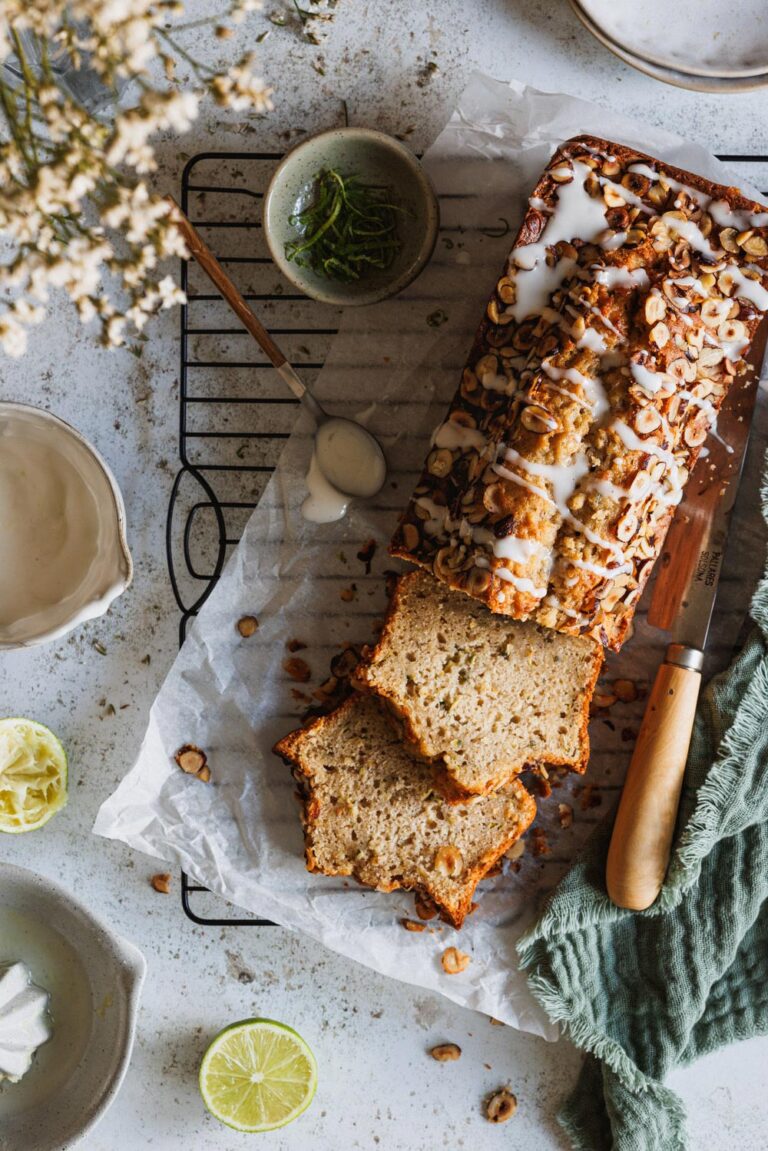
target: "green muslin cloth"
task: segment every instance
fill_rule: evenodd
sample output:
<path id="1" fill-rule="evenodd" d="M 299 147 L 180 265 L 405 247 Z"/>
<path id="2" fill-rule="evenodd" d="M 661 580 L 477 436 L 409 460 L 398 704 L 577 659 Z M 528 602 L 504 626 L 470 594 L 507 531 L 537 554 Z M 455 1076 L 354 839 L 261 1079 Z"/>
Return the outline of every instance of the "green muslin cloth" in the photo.
<path id="1" fill-rule="evenodd" d="M 652 908 L 641 914 L 616 909 L 605 894 L 604 871 L 612 817 L 601 824 L 582 855 L 554 891 L 536 925 L 521 939 L 517 951 L 533 992 L 552 1019 L 587 1056 L 577 1086 L 558 1117 L 577 1151 L 683 1151 L 687 1146 L 684 1109 L 678 1097 L 662 1084 L 668 1072 L 722 1045 L 768 1031 L 768 571 L 755 592 L 750 611 L 755 627 L 746 645 L 730 668 L 710 683 L 700 703 L 687 770 L 676 844 L 664 889 Z M 763 515 L 768 523 L 768 481 L 764 478 L 761 496 Z"/>

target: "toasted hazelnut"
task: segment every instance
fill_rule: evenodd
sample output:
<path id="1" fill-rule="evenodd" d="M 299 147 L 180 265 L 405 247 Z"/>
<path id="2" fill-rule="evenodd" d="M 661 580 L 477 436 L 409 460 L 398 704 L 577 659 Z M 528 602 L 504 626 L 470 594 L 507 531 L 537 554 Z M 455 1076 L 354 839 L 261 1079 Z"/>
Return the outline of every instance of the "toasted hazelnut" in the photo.
<path id="1" fill-rule="evenodd" d="M 497 283 L 497 291 L 499 296 L 503 303 L 510 305 L 515 304 L 517 297 L 517 289 L 514 280 L 508 277 L 504 277 Z"/>
<path id="2" fill-rule="evenodd" d="M 463 858 L 459 849 L 452 845 L 444 845 L 437 849 L 434 859 L 434 869 L 446 877 L 456 878 L 461 874 L 463 867 Z"/>
<path id="3" fill-rule="evenodd" d="M 520 837 L 505 853 L 505 857 L 511 861 L 517 861 L 525 854 L 526 848 L 525 840 Z"/>
<path id="4" fill-rule="evenodd" d="M 205 752 L 194 744 L 186 744 L 177 750 L 174 757 L 176 763 L 185 773 L 195 775 L 199 773 L 207 764 L 207 758 Z"/>
<path id="5" fill-rule="evenodd" d="M 491 581 L 491 575 L 488 570 L 475 567 L 470 571 L 466 581 L 466 591 L 471 595 L 477 597 L 483 595 L 485 591 L 489 588 Z"/>
<path id="6" fill-rule="evenodd" d="M 717 299 L 707 299 L 702 303 L 700 313 L 701 319 L 703 324 L 708 327 L 718 327 L 723 318 L 723 309 L 724 301 Z"/>
<path id="7" fill-rule="evenodd" d="M 505 1087 L 492 1095 L 486 1103 L 486 1116 L 492 1123 L 502 1123 L 513 1117 L 517 1109 L 517 1097 Z"/>
<path id="8" fill-rule="evenodd" d="M 404 546 L 409 551 L 413 551 L 418 547 L 420 536 L 418 529 L 413 523 L 407 522 L 402 526 L 401 533 Z"/>
<path id="9" fill-rule="evenodd" d="M 453 464 L 453 456 L 451 451 L 447 449 L 435 449 L 429 453 L 427 460 L 427 470 L 430 474 L 440 478 L 446 477 L 451 471 Z"/>
<path id="10" fill-rule="evenodd" d="M 746 326 L 742 321 L 734 319 L 729 319 L 720 324 L 718 331 L 718 338 L 725 342 L 732 342 L 744 340 L 746 336 Z"/>
<path id="11" fill-rule="evenodd" d="M 464 953 L 455 947 L 449 947 L 442 953 L 441 960 L 441 964 L 445 973 L 451 975 L 461 973 L 468 967 L 471 962 L 471 958 L 468 954 Z"/>
<path id="12" fill-rule="evenodd" d="M 762 236 L 755 235 L 750 237 L 741 244 L 743 248 L 749 255 L 760 258 L 768 255 L 768 244 Z"/>
<path id="13" fill-rule="evenodd" d="M 661 295 L 649 294 L 645 301 L 644 310 L 645 318 L 648 324 L 653 325 L 665 317 L 667 310 L 667 305 Z"/>
<path id="14" fill-rule="evenodd" d="M 284 661 L 282 665 L 283 669 L 290 677 L 298 682 L 304 683 L 309 681 L 311 677 L 311 670 L 306 661 L 298 657 L 293 657 Z"/>
<path id="15" fill-rule="evenodd" d="M 666 324 L 661 321 L 654 325 L 649 334 L 652 341 L 660 348 L 664 347 L 669 342 L 670 336 L 669 329 Z"/>
<path id="16" fill-rule="evenodd" d="M 520 417 L 521 423 L 527 430 L 540 435 L 556 432 L 560 430 L 559 422 L 545 409 L 538 405 L 531 404 L 523 407 Z"/>
<path id="17" fill-rule="evenodd" d="M 679 383 L 684 383 L 691 382 L 695 379 L 696 373 L 695 365 L 684 356 L 680 356 L 667 365 L 667 374 Z"/>
<path id="18" fill-rule="evenodd" d="M 202 782 L 206 783 L 210 782 L 211 778 L 211 774 L 210 767 L 206 764 L 197 772 L 196 777 Z"/>
<path id="19" fill-rule="evenodd" d="M 693 448 L 702 445 L 707 438 L 708 430 L 706 425 L 695 419 L 686 425 L 683 432 L 683 439 L 688 446 Z"/>
<path id="20" fill-rule="evenodd" d="M 605 691 L 599 691 L 594 693 L 592 700 L 592 704 L 593 708 L 602 709 L 607 709 L 614 705 L 617 698 L 614 693 Z"/>
<path id="21" fill-rule="evenodd" d="M 257 618 L 247 614 L 239 619 L 236 626 L 239 633 L 243 638 L 249 638 L 255 634 L 259 626 L 259 622 Z"/>
<path id="22" fill-rule="evenodd" d="M 603 188 L 603 197 L 607 206 L 610 208 L 624 207 L 626 203 L 618 188 L 610 184 L 606 184 Z"/>
<path id="23" fill-rule="evenodd" d="M 558 810 L 560 826 L 565 829 L 571 826 L 573 822 L 573 809 L 570 804 L 560 803 L 558 806 Z"/>
<path id="24" fill-rule="evenodd" d="M 548 174 L 552 180 L 559 184 L 573 181 L 573 170 L 566 164 L 562 164 L 555 168 L 549 170 Z"/>
<path id="25" fill-rule="evenodd" d="M 159 873 L 152 876 L 150 881 L 152 886 L 156 892 L 164 894 L 169 894 L 171 885 L 171 875 L 168 873 Z"/>
<path id="26" fill-rule="evenodd" d="M 618 539 L 623 542 L 629 542 L 638 530 L 639 522 L 637 515 L 630 507 L 621 515 L 616 524 L 616 534 Z"/>
<path id="27" fill-rule="evenodd" d="M 715 347 L 706 346 L 701 349 L 698 362 L 701 367 L 712 367 L 722 362 L 725 356 L 723 349 Z"/>
<path id="28" fill-rule="evenodd" d="M 401 919 L 402 926 L 409 932 L 420 933 L 425 931 L 425 927 L 423 923 L 419 923 L 413 920 L 406 918 Z"/>
<path id="29" fill-rule="evenodd" d="M 433 903 L 425 897 L 420 894 L 416 894 L 414 901 L 415 910 L 420 919 L 428 921 L 434 918 L 437 914 L 437 909 Z"/>
<path id="30" fill-rule="evenodd" d="M 635 414 L 633 421 L 635 429 L 640 435 L 649 435 L 661 426 L 662 421 L 660 413 L 654 408 L 649 406 L 638 410 Z"/>
<path id="31" fill-rule="evenodd" d="M 736 228 L 723 228 L 719 233 L 719 240 L 722 247 L 725 251 L 732 253 L 739 253 L 739 247 L 736 240 L 737 234 Z"/>
<path id="32" fill-rule="evenodd" d="M 440 1062 L 457 1061 L 461 1056 L 461 1049 L 456 1043 L 446 1043 L 434 1047 L 430 1050 L 430 1054 L 434 1060 Z"/>
<path id="33" fill-rule="evenodd" d="M 613 690 L 619 700 L 626 703 L 633 702 L 637 699 L 638 695 L 637 687 L 634 681 L 627 679 L 617 679 L 613 681 Z"/>

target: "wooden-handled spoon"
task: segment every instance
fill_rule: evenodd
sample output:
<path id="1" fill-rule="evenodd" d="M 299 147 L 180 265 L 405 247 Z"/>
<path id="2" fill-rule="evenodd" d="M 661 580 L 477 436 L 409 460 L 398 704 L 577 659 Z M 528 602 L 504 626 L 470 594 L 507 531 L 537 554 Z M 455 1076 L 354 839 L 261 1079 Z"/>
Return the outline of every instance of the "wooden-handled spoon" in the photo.
<path id="1" fill-rule="evenodd" d="M 293 393 L 310 412 L 318 428 L 325 427 L 323 446 L 334 444 L 337 455 L 332 459 L 328 452 L 317 452 L 318 464 L 329 481 L 344 495 L 370 497 L 379 491 L 386 477 L 386 462 L 383 450 L 377 438 L 357 421 L 328 414 L 295 371 L 273 338 L 260 321 L 217 259 L 173 197 L 167 195 L 166 199 L 171 207 L 171 218 L 181 234 L 191 255 L 265 353 L 277 372 Z M 343 466 L 345 462 L 337 454 L 344 451 L 345 444 L 354 452 L 353 468 Z M 370 467 L 360 467 L 360 461 L 369 456 Z M 344 431 L 343 424 L 353 435 L 339 435 Z"/>

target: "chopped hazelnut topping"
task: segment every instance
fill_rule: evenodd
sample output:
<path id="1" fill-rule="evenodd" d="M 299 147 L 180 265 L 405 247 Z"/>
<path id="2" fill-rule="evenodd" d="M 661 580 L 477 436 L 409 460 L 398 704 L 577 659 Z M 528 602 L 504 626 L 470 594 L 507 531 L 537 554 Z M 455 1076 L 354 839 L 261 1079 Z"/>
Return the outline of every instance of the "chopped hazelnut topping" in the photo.
<path id="1" fill-rule="evenodd" d="M 517 1097 L 504 1087 L 489 1098 L 486 1105 L 486 1117 L 493 1123 L 507 1122 L 517 1111 Z"/>
<path id="2" fill-rule="evenodd" d="M 638 690 L 634 681 L 627 679 L 618 679 L 613 681 L 613 690 L 617 698 L 622 702 L 628 703 L 633 702 L 638 698 Z"/>
<path id="3" fill-rule="evenodd" d="M 417 894 L 414 901 L 415 910 L 420 919 L 428 921 L 434 918 L 437 914 L 437 909 L 433 903 L 424 896 Z"/>
<path id="4" fill-rule="evenodd" d="M 200 770 L 195 777 L 205 783 L 210 782 L 211 778 L 211 772 L 209 767 L 206 763 Z"/>
<path id="5" fill-rule="evenodd" d="M 245 615 L 239 619 L 236 626 L 239 633 L 243 638 L 249 638 L 255 634 L 259 626 L 259 622 L 257 618 L 251 615 Z"/>
<path id="6" fill-rule="evenodd" d="M 283 661 L 283 669 L 292 679 L 303 683 L 308 682 L 311 677 L 311 670 L 306 661 L 297 657 Z"/>
<path id="7" fill-rule="evenodd" d="M 200 748 L 193 744 L 186 744 L 177 750 L 174 757 L 176 763 L 185 773 L 196 775 L 206 766 L 207 762 L 206 754 Z"/>
<path id="8" fill-rule="evenodd" d="M 450 975 L 457 974 L 465 970 L 471 962 L 471 957 L 455 947 L 449 947 L 443 953 L 441 957 L 441 963 L 444 971 Z"/>
<path id="9" fill-rule="evenodd" d="M 456 1043 L 446 1043 L 434 1047 L 430 1050 L 430 1054 L 434 1060 L 440 1062 L 457 1061 L 461 1056 L 461 1049 Z"/>
<path id="10" fill-rule="evenodd" d="M 420 933 L 425 931 L 425 924 L 406 918 L 400 920 L 402 925 L 408 932 L 413 932 Z"/>
<path id="11" fill-rule="evenodd" d="M 452 845 L 444 845 L 437 849 L 434 860 L 434 869 L 444 876 L 454 878 L 460 876 L 464 863 L 462 855 L 458 848 Z"/>
<path id="12" fill-rule="evenodd" d="M 171 878 L 170 873 L 158 873 L 151 877 L 151 884 L 155 891 L 159 893 L 166 894 L 170 894 Z"/>

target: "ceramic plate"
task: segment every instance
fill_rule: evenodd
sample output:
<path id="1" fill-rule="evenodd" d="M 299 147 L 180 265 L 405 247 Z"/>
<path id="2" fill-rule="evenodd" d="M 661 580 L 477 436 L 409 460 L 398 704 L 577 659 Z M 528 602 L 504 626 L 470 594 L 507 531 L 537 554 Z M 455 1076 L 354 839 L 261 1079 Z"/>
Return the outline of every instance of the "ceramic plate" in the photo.
<path id="1" fill-rule="evenodd" d="M 692 74 L 659 65 L 633 53 L 606 35 L 587 13 L 578 0 L 570 0 L 573 9 L 586 28 L 605 46 L 618 57 L 631 66 L 657 80 L 685 89 L 722 94 L 748 91 L 768 86 L 768 68 L 759 75 L 738 77 L 714 77 Z"/>
<path id="2" fill-rule="evenodd" d="M 586 14 L 605 35 L 632 54 L 662 67 L 694 75 L 722 78 L 754 77 L 768 72 L 768 5 L 765 0 L 732 0 L 728 5 L 719 0 L 681 0 L 676 4 L 666 0 L 644 0 L 639 4 L 610 0 L 579 0 Z"/>

